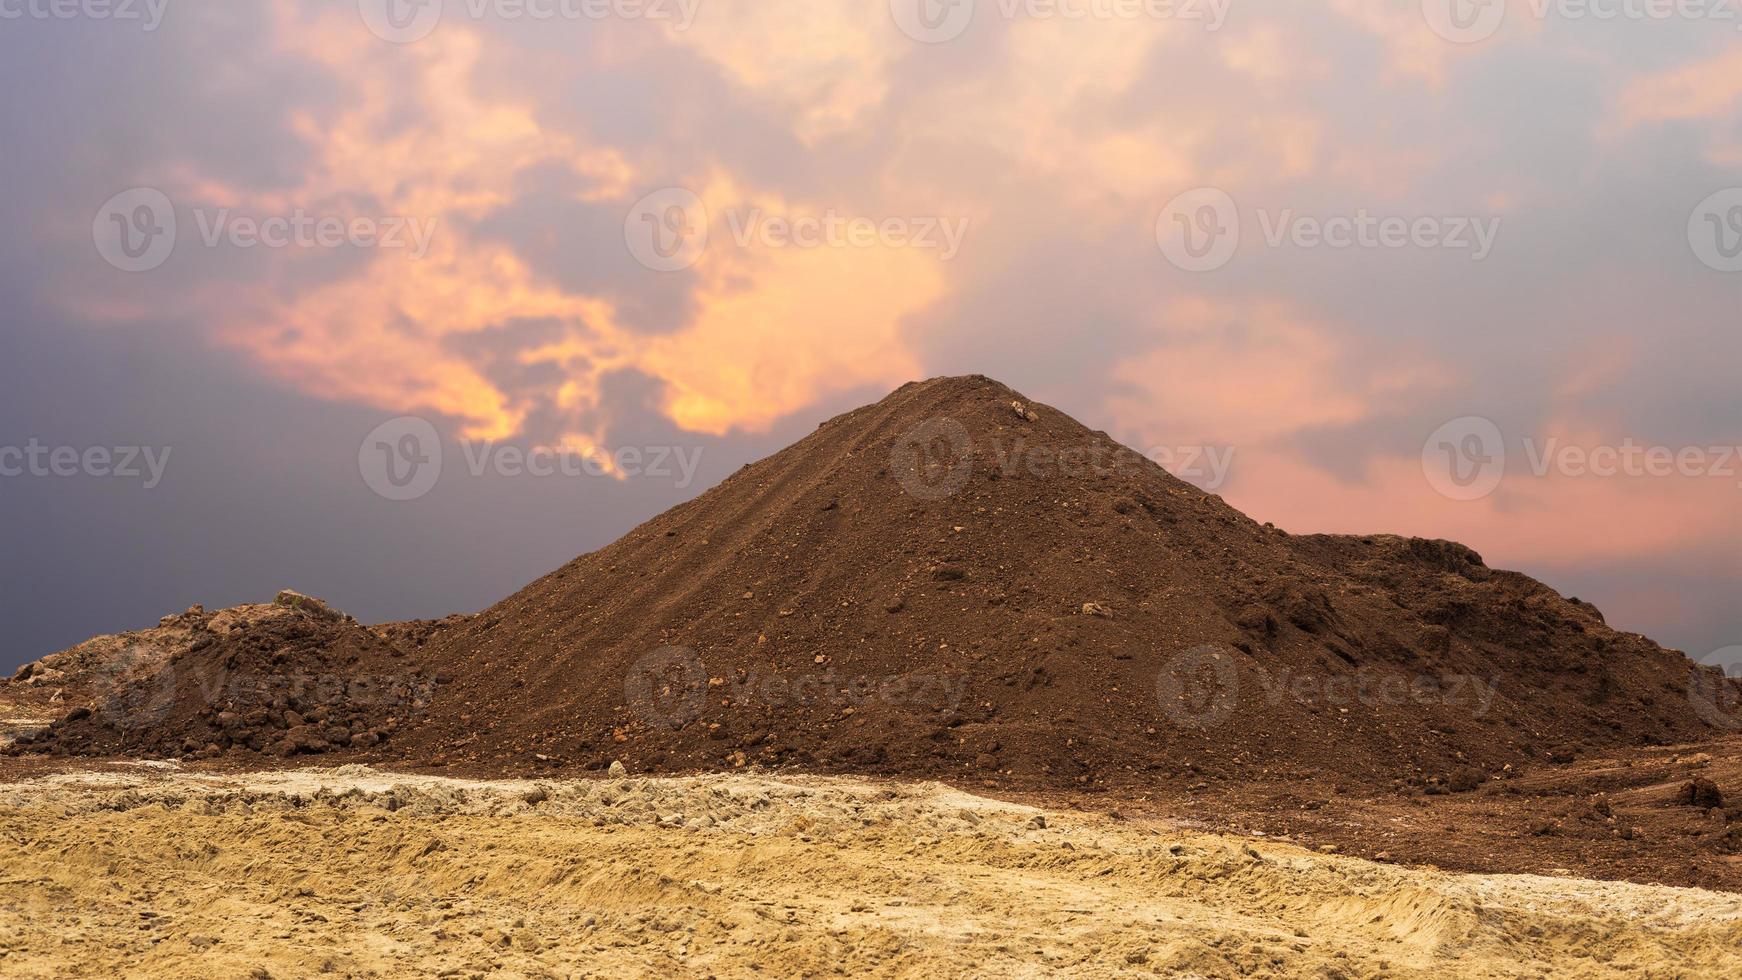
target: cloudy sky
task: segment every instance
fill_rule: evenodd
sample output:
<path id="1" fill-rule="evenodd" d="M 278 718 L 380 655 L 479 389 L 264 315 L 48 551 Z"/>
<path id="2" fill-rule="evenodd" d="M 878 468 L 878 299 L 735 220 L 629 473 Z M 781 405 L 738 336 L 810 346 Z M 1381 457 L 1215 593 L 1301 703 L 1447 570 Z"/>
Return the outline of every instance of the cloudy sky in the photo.
<path id="1" fill-rule="evenodd" d="M 1256 517 L 1296 531 L 1388 531 L 1451 538 L 1601 606 L 1614 624 L 1709 658 L 1742 641 L 1742 393 L 1742 7 L 1730 0 L 1674 4 L 1399 0 L 423 0 L 0 0 L 0 316 L 0 498 L 4 503 L 0 668 L 188 606 L 259 601 L 292 586 L 372 621 L 477 609 L 809 431 L 818 421 L 922 376 L 984 372 L 1162 459 Z"/>

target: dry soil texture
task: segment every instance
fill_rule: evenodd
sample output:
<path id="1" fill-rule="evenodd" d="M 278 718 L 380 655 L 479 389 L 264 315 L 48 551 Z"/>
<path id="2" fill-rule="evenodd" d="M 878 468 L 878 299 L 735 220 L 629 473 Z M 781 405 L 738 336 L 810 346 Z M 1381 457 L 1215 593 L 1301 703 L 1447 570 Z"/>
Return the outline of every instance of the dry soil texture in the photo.
<path id="1" fill-rule="evenodd" d="M 1742 898 L 1729 893 L 1562 878 L 1466 875 L 1382 865 L 1271 842 L 1195 833 L 1160 821 L 1053 812 L 968 795 L 939 785 L 744 773 L 687 778 L 477 782 L 386 773 L 362 767 L 223 775 L 189 773 L 161 764 L 65 773 L 0 786 L 0 972 L 7 976 L 636 976 L 1101 976 L 1300 977 L 1736 976 L 1742 973 Z"/>

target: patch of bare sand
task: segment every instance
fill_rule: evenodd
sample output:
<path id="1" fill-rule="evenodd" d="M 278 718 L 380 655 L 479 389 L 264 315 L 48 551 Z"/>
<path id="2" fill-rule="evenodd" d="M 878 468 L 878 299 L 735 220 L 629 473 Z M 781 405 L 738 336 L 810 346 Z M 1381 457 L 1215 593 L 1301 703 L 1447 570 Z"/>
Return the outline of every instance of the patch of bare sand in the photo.
<path id="1" fill-rule="evenodd" d="M 1540 877 L 1462 875 L 1395 867 L 1141 821 L 1038 810 L 972 796 L 941 785 L 743 774 L 667 779 L 476 782 L 350 768 L 203 776 L 159 768 L 66 774 L 0 786 L 0 975 L 21 976 L 457 976 L 1037 975 L 1336 976 L 1733 976 L 1742 974 L 1742 896 L 1688 889 Z"/>

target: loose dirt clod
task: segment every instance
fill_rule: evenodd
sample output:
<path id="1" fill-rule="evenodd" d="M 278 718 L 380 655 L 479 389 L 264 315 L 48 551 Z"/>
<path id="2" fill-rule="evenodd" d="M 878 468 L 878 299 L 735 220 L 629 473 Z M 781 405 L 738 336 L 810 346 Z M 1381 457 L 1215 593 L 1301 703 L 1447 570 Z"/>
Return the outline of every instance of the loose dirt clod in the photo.
<path id="1" fill-rule="evenodd" d="M 1676 798 L 1681 804 L 1705 809 L 1718 808 L 1724 806 L 1724 796 L 1717 784 L 1712 779 L 1697 777 L 1681 785 Z"/>

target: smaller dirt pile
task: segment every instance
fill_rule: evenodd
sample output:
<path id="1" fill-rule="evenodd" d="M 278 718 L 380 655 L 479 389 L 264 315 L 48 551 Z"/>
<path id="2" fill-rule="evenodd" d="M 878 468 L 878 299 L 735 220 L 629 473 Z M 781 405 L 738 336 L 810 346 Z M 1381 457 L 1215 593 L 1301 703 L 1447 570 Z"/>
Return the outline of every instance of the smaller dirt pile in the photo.
<path id="1" fill-rule="evenodd" d="M 44 730 L 22 733 L 6 752 L 209 758 L 234 750 L 280 756 L 372 747 L 390 738 L 407 719 L 425 707 L 439 680 L 406 656 L 453 623 L 449 621 L 406 623 L 369 628 L 318 600 L 286 590 L 271 604 L 244 605 L 208 614 L 200 605 L 165 619 L 154 629 L 100 637 L 22 668 L 10 684 L 50 685 L 64 712 Z"/>

